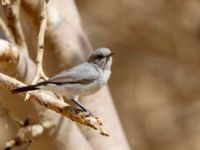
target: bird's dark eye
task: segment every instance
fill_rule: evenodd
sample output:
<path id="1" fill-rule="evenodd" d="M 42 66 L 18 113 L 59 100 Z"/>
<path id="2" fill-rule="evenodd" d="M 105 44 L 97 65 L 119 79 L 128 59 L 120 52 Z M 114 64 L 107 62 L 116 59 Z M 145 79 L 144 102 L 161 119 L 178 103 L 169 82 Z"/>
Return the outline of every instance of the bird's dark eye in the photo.
<path id="1" fill-rule="evenodd" d="M 99 59 L 101 59 L 105 56 L 102 55 L 98 55 L 96 57 Z"/>

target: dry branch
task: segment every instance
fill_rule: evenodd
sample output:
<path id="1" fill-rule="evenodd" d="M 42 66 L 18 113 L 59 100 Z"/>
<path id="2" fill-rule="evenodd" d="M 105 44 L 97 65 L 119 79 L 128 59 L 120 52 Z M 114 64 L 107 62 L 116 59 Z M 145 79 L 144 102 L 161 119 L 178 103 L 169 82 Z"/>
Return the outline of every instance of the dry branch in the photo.
<path id="1" fill-rule="evenodd" d="M 37 68 L 35 77 L 33 81 L 33 84 L 37 82 L 40 78 L 47 79 L 47 78 L 43 71 L 42 66 L 43 62 L 42 64 L 43 59 L 44 47 L 45 32 L 47 28 L 47 4 L 46 0 L 43 0 L 41 13 L 40 18 L 41 23 L 40 26 L 38 37 L 37 55 L 36 62 Z"/>
<path id="2" fill-rule="evenodd" d="M 43 79 L 45 80 L 49 78 L 45 75 L 45 74 L 43 70 L 43 61 L 44 45 L 45 33 L 47 26 L 47 4 L 46 0 L 43 0 L 42 4 L 42 8 L 40 17 L 40 21 L 41 21 L 39 30 L 38 39 L 37 51 L 36 64 L 36 73 L 33 80 L 31 84 L 35 84 L 38 80 Z M 30 95 L 30 94 L 28 91 L 25 97 L 25 101 L 29 99 Z"/>
<path id="3" fill-rule="evenodd" d="M 53 44 L 57 46 L 47 53 L 48 55 L 53 52 L 53 54 L 58 54 L 61 56 L 56 60 L 55 58 L 54 61 L 57 67 L 53 67 L 52 72 L 51 72 L 52 65 L 52 59 L 51 62 L 51 67 L 46 68 L 47 71 L 49 71 L 53 74 L 58 71 L 58 64 L 63 64 L 59 66 L 66 68 L 66 66 L 71 66 L 83 60 L 87 56 L 88 52 L 83 50 L 89 49 L 85 41 L 85 36 L 82 36 L 82 29 L 78 28 L 81 26 L 79 22 L 74 24 L 74 20 L 77 20 L 78 16 L 70 13 L 76 11 L 75 5 L 74 5 L 74 1 L 63 1 L 58 3 L 55 1 L 52 5 L 52 7 L 55 7 L 55 11 L 61 16 L 61 22 L 56 22 L 52 28 L 51 27 L 52 31 L 48 31 L 50 35 L 46 43 L 50 43 L 51 49 Z M 111 101 L 111 97 L 103 93 L 108 93 L 106 88 L 106 90 L 102 90 L 98 96 L 93 96 L 91 99 L 96 101 L 91 106 L 91 108 L 95 108 L 95 110 L 96 114 L 101 114 L 102 117 L 104 117 L 104 120 L 108 120 L 106 126 L 109 127 L 109 130 L 115 129 L 114 135 L 109 138 L 109 140 L 103 137 L 99 137 L 98 135 L 93 132 L 92 131 L 92 135 L 90 131 L 81 132 L 78 130 L 71 130 L 71 125 L 69 131 L 72 133 L 67 132 L 67 138 L 62 138 L 66 141 L 70 141 L 65 145 L 70 145 L 70 143 L 75 147 L 77 146 L 77 141 L 76 139 L 74 143 L 69 140 L 78 138 L 76 133 L 80 134 L 84 134 L 88 144 L 95 149 L 107 149 L 111 148 L 118 149 L 127 149 L 125 140 L 124 135 L 122 132 L 118 117 L 112 107 L 112 103 L 106 103 Z M 36 19 L 38 20 L 38 7 L 34 7 L 36 11 L 32 11 L 33 14 L 29 14 L 29 16 L 33 21 L 34 24 Z M 27 7 L 24 9 L 29 10 L 25 13 L 30 13 L 30 9 Z M 28 2 L 35 2 L 35 0 L 25 0 Z M 107 106 L 101 108 L 95 106 L 102 106 L 102 104 Z M 65 7 L 61 10 L 57 5 Z M 80 140 L 79 141 L 79 145 L 83 146 L 85 144 L 80 144 Z M 33 29 L 38 29 L 38 25 Z M 64 6 L 63 3 L 65 2 L 67 3 Z M 64 15 L 60 15 L 60 13 L 66 14 Z M 66 19 L 62 16 L 67 16 Z M 65 11 L 63 10 L 67 10 L 67 14 Z M 33 16 L 37 16 L 34 19 Z M 68 20 L 67 18 L 72 18 Z M 75 6 L 70 5 L 72 4 Z M 103 99 L 103 101 L 100 100 Z"/>
<path id="4" fill-rule="evenodd" d="M 108 134 L 104 128 L 103 129 L 103 125 L 100 119 L 77 108 L 70 106 L 64 102 L 60 100 L 48 95 L 43 92 L 39 92 L 35 91 L 37 92 L 31 92 L 30 95 L 31 95 L 30 100 L 38 103 L 42 106 L 43 106 L 56 112 L 76 122 L 90 127 L 99 131 L 101 135 L 109 136 L 108 135 Z M 0 73 L 0 87 L 9 90 L 11 90 L 18 87 L 25 86 L 23 83 L 15 79 Z M 24 93 L 20 93 L 20 95 L 24 96 L 25 95 Z"/>
<path id="5" fill-rule="evenodd" d="M 4 33 L 6 37 L 9 41 L 14 42 L 14 38 L 10 31 L 9 30 L 7 26 L 3 20 L 4 19 L 0 18 L 0 27 Z"/>
<path id="6" fill-rule="evenodd" d="M 17 146 L 21 146 L 25 144 L 27 144 L 27 146 L 31 143 L 31 139 L 32 137 L 36 137 L 40 135 L 47 129 L 49 129 L 55 125 L 53 124 L 49 124 L 49 121 L 48 124 L 50 125 L 46 126 L 46 124 L 45 126 L 46 122 L 38 124 L 31 124 L 28 118 L 23 121 L 23 122 L 16 120 L 16 122 L 19 126 L 19 129 L 15 138 L 7 142 L 6 141 L 6 146 L 5 150 L 13 148 Z"/>
<path id="7" fill-rule="evenodd" d="M 20 104 L 27 105 L 27 108 L 23 107 L 24 108 L 20 108 L 20 113 L 22 113 L 26 116 L 30 116 L 34 114 L 35 120 L 37 124 L 37 122 L 42 123 L 48 121 L 56 126 L 50 131 L 53 131 L 59 129 L 59 135 L 54 137 L 54 141 L 59 141 L 54 143 L 54 148 L 59 147 L 59 149 L 85 149 L 92 150 L 92 149 L 77 127 L 77 124 L 72 122 L 68 119 L 66 119 L 62 116 L 57 114 L 52 111 L 49 111 L 49 109 L 45 109 L 45 107 L 41 110 L 40 105 L 33 105 L 31 101 L 27 103 L 24 103 L 19 96 L 16 95 L 16 99 L 12 100 L 14 95 L 9 94 L 9 92 L 5 92 L 4 90 L 0 90 L 1 93 L 7 93 L 7 97 L 1 98 L 1 102 L 2 106 L 6 109 L 12 110 L 8 113 L 12 116 L 12 119 L 17 117 L 18 118 L 24 119 L 23 116 L 19 115 L 15 111 L 19 112 L 19 108 L 14 104 Z M 35 65 L 28 56 L 29 55 L 24 55 L 24 54 L 20 49 L 19 47 L 4 40 L 0 40 L 0 72 L 2 72 L 2 67 L 7 69 L 6 70 L 4 74 L 8 74 L 13 77 L 16 73 L 19 74 L 18 79 L 26 79 L 25 83 L 32 81 L 36 69 Z M 10 146 L 14 145 L 19 143 L 13 139 L 13 140 L 10 141 Z M 27 140 L 20 144 L 23 144 L 20 146 L 28 146 Z M 79 138 L 79 143 L 80 145 L 75 144 L 75 139 Z M 48 139 L 46 140 L 53 139 L 50 137 L 45 135 L 45 139 Z M 58 146 L 60 141 L 61 142 L 65 144 L 62 146 Z M 69 134 L 74 136 L 70 138 L 69 140 L 68 138 Z M 60 128 L 61 123 L 62 124 L 62 128 Z M 4 136 L 2 134 L 2 141 Z M 31 145 L 34 147 L 35 143 Z M 43 137 L 44 133 L 40 136 Z M 59 118 L 63 118 L 64 119 L 59 119 Z M 1 96 L 5 96 L 3 95 L 1 94 Z M 13 131 L 10 131 L 7 133 L 11 132 Z"/>
<path id="8" fill-rule="evenodd" d="M 16 147 L 20 147 L 24 145 L 27 147 L 31 143 L 31 139 L 40 135 L 46 130 L 47 130 L 53 127 L 55 125 L 51 123 L 47 121 L 48 122 L 44 122 L 37 124 L 30 123 L 30 119 L 28 118 L 27 118 L 23 121 L 21 121 L 14 119 L 18 126 L 19 126 L 19 130 L 17 132 L 16 136 L 11 140 L 7 142 L 4 150 L 9 150 Z"/>
<path id="9" fill-rule="evenodd" d="M 24 54 L 20 48 L 13 44 L 5 40 L 1 40 L 0 38 L 0 71 L 4 73 L 8 74 L 26 82 L 30 83 L 33 77 L 32 74 L 34 74 L 35 70 L 35 66 L 33 62 L 28 56 L 29 55 Z M 28 66 L 32 69 L 27 69 L 27 67 Z"/>
<path id="10" fill-rule="evenodd" d="M 28 50 L 27 52 L 27 47 L 24 35 L 22 29 L 22 27 L 20 21 L 20 2 L 22 1 L 18 0 L 10 0 L 4 1 L 6 0 L 1 0 L 2 5 L 4 9 L 5 14 L 7 21 L 7 25 L 11 32 L 14 38 L 15 43 L 19 45 L 19 46 L 23 48 L 23 49 L 27 54 Z"/>

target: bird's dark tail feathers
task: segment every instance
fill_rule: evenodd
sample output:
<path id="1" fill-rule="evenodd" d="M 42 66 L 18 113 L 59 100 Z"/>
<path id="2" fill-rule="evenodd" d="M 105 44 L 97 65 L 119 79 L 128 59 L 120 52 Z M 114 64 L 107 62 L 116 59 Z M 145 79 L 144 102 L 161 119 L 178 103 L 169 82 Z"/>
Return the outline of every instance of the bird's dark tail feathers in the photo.
<path id="1" fill-rule="evenodd" d="M 12 93 L 15 94 L 13 93 L 18 93 L 28 91 L 36 90 L 40 89 L 36 86 L 38 85 L 29 85 L 27 86 L 26 86 L 18 88 L 11 90 Z"/>

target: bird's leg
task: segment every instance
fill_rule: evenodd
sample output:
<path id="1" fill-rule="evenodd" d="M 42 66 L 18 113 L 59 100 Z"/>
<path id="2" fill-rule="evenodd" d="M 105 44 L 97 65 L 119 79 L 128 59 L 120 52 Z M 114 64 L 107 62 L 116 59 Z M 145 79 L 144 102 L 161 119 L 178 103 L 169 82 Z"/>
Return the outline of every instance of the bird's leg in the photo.
<path id="1" fill-rule="evenodd" d="M 78 100 L 78 96 L 76 96 L 72 98 L 71 97 L 71 101 L 74 103 L 84 111 L 89 113 L 90 114 L 92 113 L 82 105 Z"/>

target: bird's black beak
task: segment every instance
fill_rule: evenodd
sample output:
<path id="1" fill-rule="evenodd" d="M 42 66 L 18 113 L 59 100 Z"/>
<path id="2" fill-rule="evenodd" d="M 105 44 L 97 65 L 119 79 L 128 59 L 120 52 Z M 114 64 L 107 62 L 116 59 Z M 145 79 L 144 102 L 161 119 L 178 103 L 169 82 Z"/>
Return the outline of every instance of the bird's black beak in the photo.
<path id="1" fill-rule="evenodd" d="M 114 55 L 114 53 L 111 53 L 106 56 L 108 58 Z"/>

